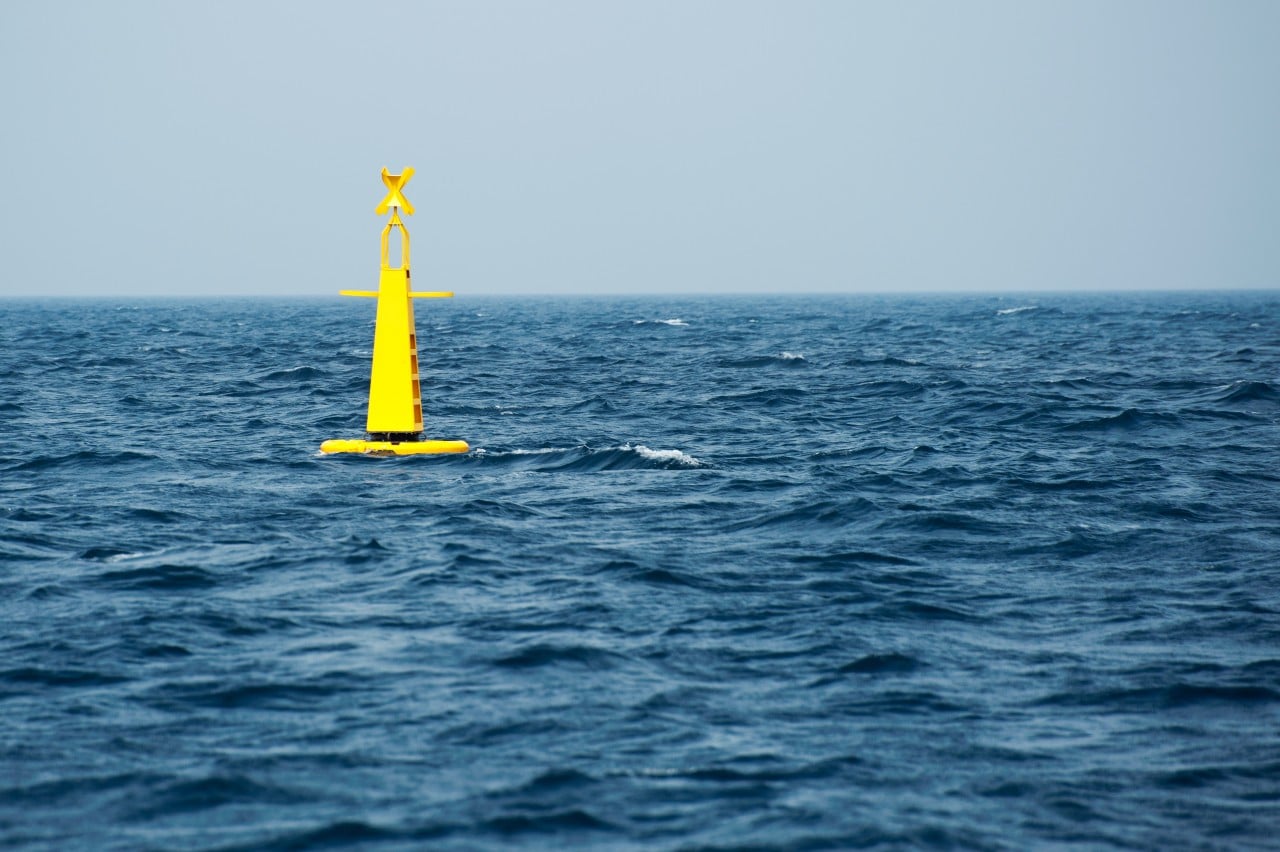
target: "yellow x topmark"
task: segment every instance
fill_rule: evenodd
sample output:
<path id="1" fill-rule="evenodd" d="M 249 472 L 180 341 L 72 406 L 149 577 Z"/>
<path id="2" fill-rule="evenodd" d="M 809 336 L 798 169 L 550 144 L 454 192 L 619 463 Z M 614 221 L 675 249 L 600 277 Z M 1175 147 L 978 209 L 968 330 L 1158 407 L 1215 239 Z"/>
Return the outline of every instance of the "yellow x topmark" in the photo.
<path id="1" fill-rule="evenodd" d="M 378 205 L 375 212 L 379 215 L 385 214 L 388 208 L 401 208 L 408 214 L 414 214 L 414 206 L 402 195 L 402 190 L 415 173 L 414 168 L 408 166 L 402 174 L 389 174 L 385 166 L 381 172 L 382 179 L 389 191 L 387 195 Z"/>

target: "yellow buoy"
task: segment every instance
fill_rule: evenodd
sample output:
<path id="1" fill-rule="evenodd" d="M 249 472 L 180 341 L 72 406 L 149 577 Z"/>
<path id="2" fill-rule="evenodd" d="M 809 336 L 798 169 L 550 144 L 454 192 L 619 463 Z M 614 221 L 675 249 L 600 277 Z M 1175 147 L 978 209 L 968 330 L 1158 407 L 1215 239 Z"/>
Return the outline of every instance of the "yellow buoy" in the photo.
<path id="1" fill-rule="evenodd" d="M 414 174 L 413 167 L 395 176 L 383 168 L 381 177 L 389 192 L 375 209 L 379 216 L 391 210 L 391 217 L 381 234 L 381 265 L 378 291 L 342 290 L 340 295 L 378 298 L 365 439 L 340 439 L 324 441 L 320 448 L 323 453 L 363 453 L 383 455 L 433 454 L 467 452 L 469 444 L 460 440 L 421 440 L 423 425 L 417 342 L 412 299 L 453 297 L 453 292 L 412 292 L 410 284 L 410 245 L 408 232 L 399 216 L 400 209 L 411 215 L 415 210 L 403 194 L 403 188 Z M 392 228 L 399 228 L 401 236 L 400 266 L 391 267 L 388 256 L 388 244 Z"/>

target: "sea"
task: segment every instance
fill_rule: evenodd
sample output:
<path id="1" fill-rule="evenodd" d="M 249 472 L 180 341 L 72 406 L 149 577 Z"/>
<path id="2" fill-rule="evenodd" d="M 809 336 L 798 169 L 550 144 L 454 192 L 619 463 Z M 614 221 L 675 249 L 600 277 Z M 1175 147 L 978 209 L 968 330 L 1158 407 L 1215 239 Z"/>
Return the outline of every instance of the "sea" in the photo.
<path id="1" fill-rule="evenodd" d="M 0 301 L 0 846 L 17 849 L 208 850 L 592 848 L 631 850 L 994 849 L 1275 849 L 1280 842 L 1280 292 L 883 296 L 459 298 L 416 302 L 427 438 L 467 440 L 465 455 L 396 457 L 319 454 L 322 440 L 363 437 L 374 315 L 371 299 Z"/>

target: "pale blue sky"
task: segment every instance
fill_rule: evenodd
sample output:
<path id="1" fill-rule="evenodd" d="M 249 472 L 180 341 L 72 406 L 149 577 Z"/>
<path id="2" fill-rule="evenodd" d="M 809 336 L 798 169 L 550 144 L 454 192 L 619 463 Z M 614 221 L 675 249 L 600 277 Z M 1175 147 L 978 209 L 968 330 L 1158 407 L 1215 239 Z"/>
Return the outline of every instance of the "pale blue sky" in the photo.
<path id="1" fill-rule="evenodd" d="M 381 167 L 418 169 L 410 186 L 415 285 L 468 294 L 987 291 L 1278 287 L 1280 279 L 1280 2 L 1116 2 L 600 2 L 33 2 L 0 3 L 0 295 L 326 295 L 376 285 Z"/>

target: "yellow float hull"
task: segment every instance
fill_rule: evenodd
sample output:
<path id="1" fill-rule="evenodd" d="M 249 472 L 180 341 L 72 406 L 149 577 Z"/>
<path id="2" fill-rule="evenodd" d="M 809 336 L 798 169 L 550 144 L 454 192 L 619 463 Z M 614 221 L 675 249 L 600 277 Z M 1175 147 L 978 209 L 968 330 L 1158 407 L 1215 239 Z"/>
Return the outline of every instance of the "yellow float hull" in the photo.
<path id="1" fill-rule="evenodd" d="M 360 440 L 333 439 L 323 442 L 320 448 L 321 452 L 326 454 L 349 453 L 380 455 L 446 454 L 467 452 L 470 448 L 466 441 L 459 440 L 437 440 L 396 442 Z"/>

